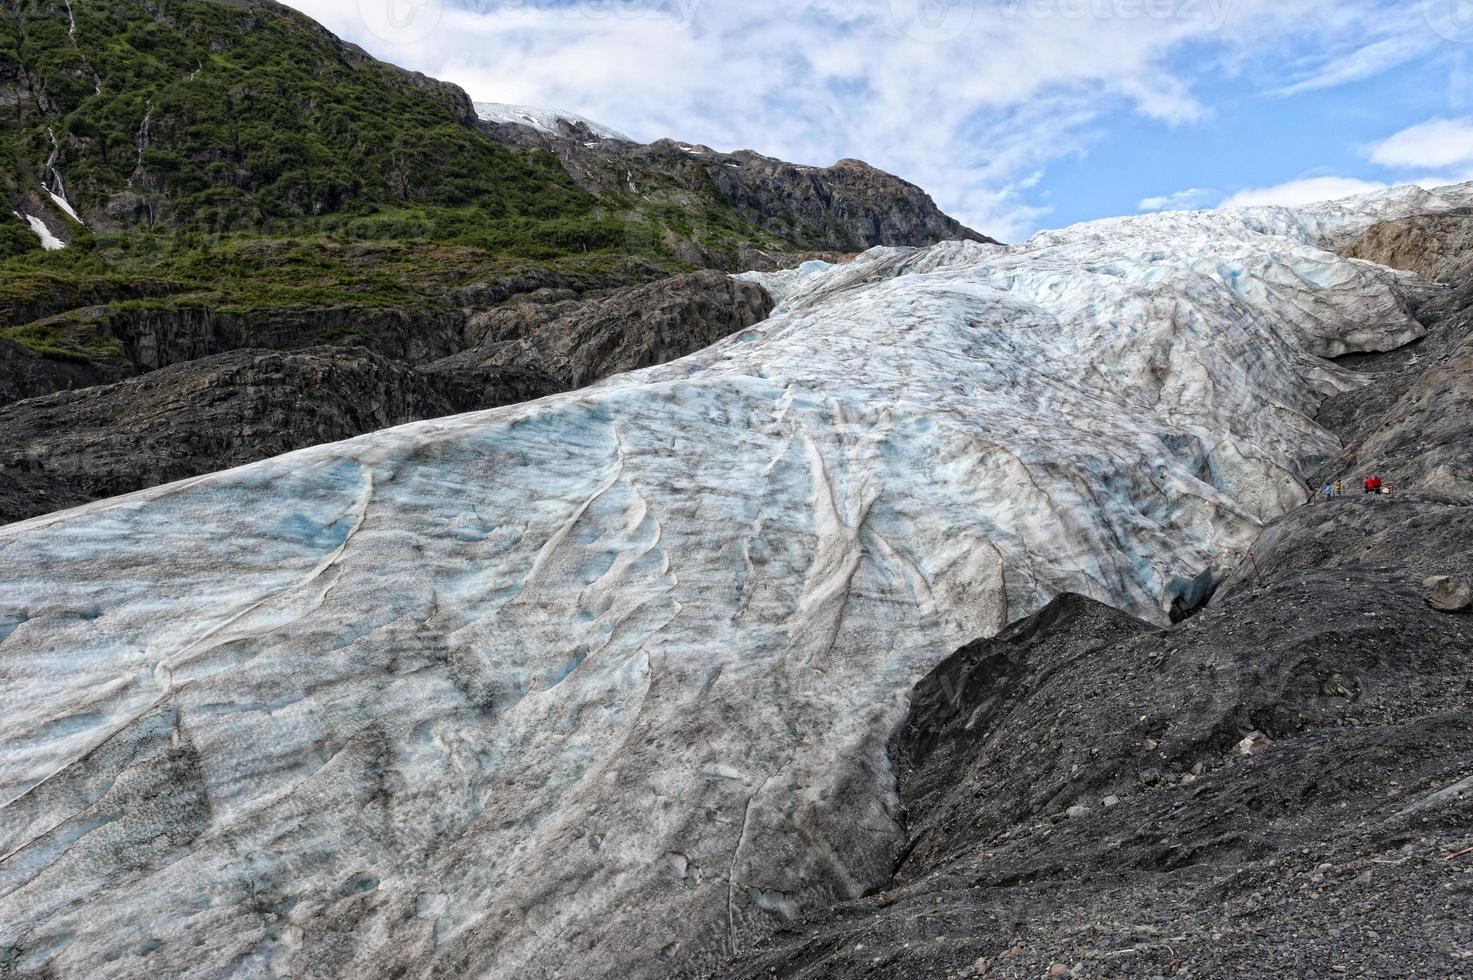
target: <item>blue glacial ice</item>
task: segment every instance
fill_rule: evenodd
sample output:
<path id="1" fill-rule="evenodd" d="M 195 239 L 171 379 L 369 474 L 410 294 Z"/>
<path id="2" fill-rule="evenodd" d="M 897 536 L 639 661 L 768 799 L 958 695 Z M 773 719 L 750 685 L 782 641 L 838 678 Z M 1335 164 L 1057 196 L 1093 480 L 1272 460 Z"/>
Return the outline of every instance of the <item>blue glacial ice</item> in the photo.
<path id="1" fill-rule="evenodd" d="M 1425 283 L 1323 249 L 1384 217 L 1452 208 L 1473 198 L 1468 187 L 1395 193 L 1306 208 L 1150 215 L 1049 232 L 1015 248 L 955 242 L 921 250 L 875 249 L 848 263 L 761 275 L 782 304 L 769 321 L 686 359 L 534 403 L 404 427 L 0 529 L 0 946 L 19 970 L 86 976 L 352 975 L 663 976 L 697 970 L 791 914 L 883 882 L 902 838 L 885 747 L 915 680 L 955 648 L 1073 590 L 1155 620 L 1241 559 L 1260 526 L 1305 501 L 1305 465 L 1339 448 L 1311 419 L 1324 395 L 1359 383 L 1327 357 L 1399 346 L 1421 335 L 1406 303 Z"/>

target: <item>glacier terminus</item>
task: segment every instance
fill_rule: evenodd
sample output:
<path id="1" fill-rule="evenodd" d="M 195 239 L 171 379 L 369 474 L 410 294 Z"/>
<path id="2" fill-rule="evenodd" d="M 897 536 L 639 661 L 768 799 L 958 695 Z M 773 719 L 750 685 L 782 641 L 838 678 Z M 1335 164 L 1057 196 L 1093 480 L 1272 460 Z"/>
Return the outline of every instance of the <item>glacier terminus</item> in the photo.
<path id="1" fill-rule="evenodd" d="M 905 839 L 886 747 L 916 681 L 955 649 L 1074 592 L 1160 624 L 1202 602 L 1268 523 L 1307 500 L 1306 476 L 1342 446 L 1312 421 L 1323 398 L 1365 382 L 1331 360 L 1345 353 L 1393 350 L 1422 335 L 1408 303 L 1435 286 L 1332 249 L 1379 220 L 1473 206 L 1473 184 L 1433 191 L 1405 189 L 1308 207 L 1167 213 L 1079 225 L 1008 247 L 973 242 L 871 250 L 846 263 L 754 275 L 780 303 L 772 318 L 693 356 L 539 401 L 399 428 L 0 528 L 0 975 L 142 976 L 698 976 L 805 909 L 862 894 L 885 880 Z"/>

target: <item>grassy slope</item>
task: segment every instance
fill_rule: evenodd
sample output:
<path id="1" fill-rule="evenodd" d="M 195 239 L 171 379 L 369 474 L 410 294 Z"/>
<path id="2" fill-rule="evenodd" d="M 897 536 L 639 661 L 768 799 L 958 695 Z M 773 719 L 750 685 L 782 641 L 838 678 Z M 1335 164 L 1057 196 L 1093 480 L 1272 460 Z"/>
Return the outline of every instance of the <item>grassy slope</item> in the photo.
<path id="1" fill-rule="evenodd" d="M 374 61 L 284 6 L 259 0 L 227 4 L 201 0 L 73 0 L 76 32 L 71 36 L 67 5 L 57 0 L 8 0 L 12 12 L 4 45 L 14 50 L 32 99 L 10 128 L 15 149 L 35 173 L 52 152 L 51 132 L 60 140 L 55 168 L 63 174 L 72 203 L 87 216 L 99 216 L 111 200 L 118 206 L 102 224 L 189 227 L 211 231 L 255 231 L 276 222 L 371 213 L 388 204 L 473 209 L 489 219 L 553 220 L 592 217 L 595 201 L 577 189 L 548 154 L 516 154 L 481 137 L 465 124 L 456 90 Z"/>
<path id="2" fill-rule="evenodd" d="M 57 315 L 89 307 L 137 304 L 240 310 L 394 307 L 432 312 L 450 307 L 457 286 L 537 268 L 607 283 L 632 255 L 672 272 L 687 267 L 668 247 L 667 231 L 701 240 L 711 256 L 734 257 L 737 243 L 784 244 L 703 195 L 698 214 L 675 208 L 641 210 L 619 200 L 600 200 L 578 188 L 551 153 L 510 149 L 474 130 L 469 103 L 458 89 L 375 61 L 299 14 L 269 0 L 70 0 L 0 0 L 0 97 L 0 159 L 0 194 L 50 207 L 41 188 L 59 177 L 90 232 L 49 209 L 47 223 L 66 223 L 70 248 L 46 254 L 23 222 L 0 212 L 0 339 L 14 340 L 45 356 L 72 359 L 113 356 L 115 343 L 92 314 Z"/>
<path id="3" fill-rule="evenodd" d="M 259 0 L 220 3 L 203 0 L 72 0 L 75 35 L 65 1 L 0 0 L 0 76 L 17 96 L 0 110 L 0 186 L 15 200 L 38 200 L 52 158 L 69 198 L 96 234 L 70 226 L 71 248 L 47 255 L 25 224 L 7 213 L 0 222 L 0 335 L 48 357 L 110 356 L 116 343 L 75 316 L 37 326 L 35 319 L 98 304 L 178 304 L 235 310 L 333 307 L 443 308 L 448 288 L 468 277 L 513 274 L 527 266 L 601 272 L 630 250 L 658 255 L 659 235 L 608 217 L 599 201 L 576 187 L 552 155 L 503 148 L 466 124 L 467 105 L 458 90 L 374 61 L 287 8 Z M 380 243 L 350 253 L 352 242 Z"/>

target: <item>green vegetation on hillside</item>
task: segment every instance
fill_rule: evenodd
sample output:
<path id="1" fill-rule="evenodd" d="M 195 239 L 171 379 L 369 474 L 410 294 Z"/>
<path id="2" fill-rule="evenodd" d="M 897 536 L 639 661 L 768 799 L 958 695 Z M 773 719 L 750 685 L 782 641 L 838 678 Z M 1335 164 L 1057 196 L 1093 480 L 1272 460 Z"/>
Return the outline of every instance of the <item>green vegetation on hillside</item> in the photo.
<path id="1" fill-rule="evenodd" d="M 475 128 L 472 107 L 460 89 L 380 63 L 286 6 L 263 0 L 2 0 L 0 23 L 0 186 L 14 209 L 42 215 L 55 230 L 64 219 L 44 196 L 59 180 L 89 229 L 67 226 L 68 249 L 45 253 L 29 227 L 6 212 L 0 221 L 0 336 L 50 358 L 99 359 L 116 355 L 104 325 L 107 315 L 153 309 L 205 309 L 226 312 L 393 308 L 432 313 L 485 302 L 485 292 L 466 300 L 467 284 L 545 277 L 550 281 L 613 285 L 706 264 L 735 266 L 742 243 L 781 249 L 788 243 L 741 218 L 699 168 L 692 168 L 668 205 L 611 193 L 602 199 L 579 188 L 551 153 L 504 147 Z"/>
<path id="2" fill-rule="evenodd" d="M 41 251 L 39 239 L 23 222 L 10 214 L 0 214 L 0 261 L 19 256 L 32 254 Z"/>
<path id="3" fill-rule="evenodd" d="M 459 89 L 376 61 L 292 10 L 268 0 L 154 0 L 148 4 L 119 0 L 9 0 L 11 17 L 0 19 L 0 86 L 14 78 L 16 110 L 0 115 L 0 179 L 34 193 L 60 175 L 69 199 L 95 229 L 173 231 L 280 238 L 321 233 L 363 240 L 400 239 L 456 243 L 538 259 L 613 250 L 663 255 L 665 228 L 690 225 L 692 214 L 644 214 L 624 201 L 603 201 L 578 188 L 552 153 L 506 148 L 473 128 L 471 103 Z M 696 223 L 720 251 L 726 239 L 766 241 L 769 237 L 717 204 L 720 194 L 710 187 Z M 31 248 L 9 227 L 0 239 L 0 259 Z"/>
<path id="4" fill-rule="evenodd" d="M 15 342 L 44 358 L 82 363 L 118 358 L 123 355 L 123 346 L 117 338 L 106 331 L 105 325 L 81 309 L 52 318 L 18 326 L 0 328 L 0 339 Z"/>
<path id="5" fill-rule="evenodd" d="M 601 289 L 651 279 L 670 272 L 675 266 L 631 257 L 616 250 L 533 257 L 473 245 L 399 239 L 361 240 L 321 233 L 278 240 L 253 236 L 155 235 L 136 232 L 113 235 L 83 235 L 64 251 L 32 253 L 0 263 L 0 340 L 16 341 L 40 356 L 78 360 L 104 359 L 115 354 L 105 320 L 115 314 L 145 311 L 208 310 L 223 314 L 268 314 L 274 311 L 394 309 L 429 315 L 497 302 L 498 286 L 509 295 L 542 283 Z"/>
<path id="6" fill-rule="evenodd" d="M 518 153 L 484 138 L 466 124 L 464 97 L 458 90 L 377 62 L 282 5 L 254 0 L 228 4 L 196 0 L 74 0 L 75 34 L 64 1 L 14 0 L 0 40 L 0 58 L 17 62 L 32 98 L 10 136 L 19 154 L 35 166 L 55 152 L 72 203 L 86 214 L 104 213 L 114 225 L 180 226 L 212 231 L 254 231 L 273 221 L 375 212 L 384 205 L 413 204 L 475 210 L 490 221 L 515 218 L 530 223 L 588 217 L 597 202 L 576 187 L 549 153 Z"/>

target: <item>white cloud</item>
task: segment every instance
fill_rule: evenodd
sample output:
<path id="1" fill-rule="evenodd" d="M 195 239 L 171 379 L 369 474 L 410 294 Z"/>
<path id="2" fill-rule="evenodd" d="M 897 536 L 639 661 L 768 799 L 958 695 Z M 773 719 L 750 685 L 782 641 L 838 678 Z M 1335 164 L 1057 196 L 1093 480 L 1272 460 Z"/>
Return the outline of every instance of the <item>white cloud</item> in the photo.
<path id="1" fill-rule="evenodd" d="M 1277 91 L 1281 95 L 1291 95 L 1330 88 L 1371 77 L 1400 65 L 1435 48 L 1439 39 L 1424 30 L 1374 41 L 1332 58 L 1314 69 L 1305 77 Z"/>
<path id="2" fill-rule="evenodd" d="M 1414 169 L 1441 170 L 1473 162 L 1473 119 L 1434 119 L 1405 129 L 1371 147 L 1368 154 L 1372 162 L 1391 169 Z"/>
<path id="3" fill-rule="evenodd" d="M 1416 34 L 1400 0 L 956 0 L 944 9 L 934 0 L 288 0 L 333 30 L 386 59 L 460 84 L 477 100 L 548 106 L 575 112 L 647 141 L 667 136 L 727 149 L 748 148 L 799 162 L 824 165 L 843 157 L 859 157 L 927 188 L 942 207 L 977 229 L 1012 241 L 1027 236 L 1046 212 L 1045 187 L 1029 183 L 1031 175 L 1088 150 L 1110 117 L 1124 110 L 1168 126 L 1204 124 L 1214 112 L 1199 90 L 1200 80 L 1218 69 L 1255 78 L 1329 79 L 1337 58 L 1370 67 L 1408 54 Z M 394 16 L 363 16 L 363 5 L 394 5 Z M 1365 38 L 1390 39 L 1379 49 L 1365 51 Z"/>
<path id="4" fill-rule="evenodd" d="M 1223 208 L 1274 205 L 1293 207 L 1317 202 L 1337 199 L 1384 189 L 1388 186 L 1382 183 L 1354 178 L 1335 176 L 1321 176 L 1298 179 L 1270 187 L 1242 189 L 1218 205 Z"/>
<path id="5" fill-rule="evenodd" d="M 1222 199 L 1222 193 L 1211 189 L 1191 188 L 1167 195 L 1150 197 L 1141 200 L 1138 205 L 1140 211 L 1160 211 L 1193 210 L 1207 207 Z"/>
<path id="6" fill-rule="evenodd" d="M 1435 189 L 1465 183 L 1473 182 L 1473 166 L 1461 171 L 1451 171 L 1434 174 L 1427 174 L 1405 181 L 1397 181 L 1401 184 L 1413 185 L 1428 189 Z"/>

